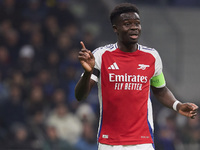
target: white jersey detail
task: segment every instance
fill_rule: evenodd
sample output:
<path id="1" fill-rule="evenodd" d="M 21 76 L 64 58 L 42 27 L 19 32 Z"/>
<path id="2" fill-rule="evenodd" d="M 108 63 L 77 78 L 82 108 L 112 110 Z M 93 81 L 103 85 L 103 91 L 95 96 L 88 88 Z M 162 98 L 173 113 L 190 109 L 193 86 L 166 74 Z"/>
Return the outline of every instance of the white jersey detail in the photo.
<path id="1" fill-rule="evenodd" d="M 139 45 L 138 48 L 139 50 L 149 53 L 153 55 L 156 61 L 155 64 L 155 71 L 154 76 L 157 76 L 161 74 L 162 72 L 162 68 L 163 68 L 161 59 L 159 53 L 153 48 L 149 48 L 145 46 Z"/>
<path id="2" fill-rule="evenodd" d="M 93 54 L 95 58 L 95 64 L 94 68 L 95 68 L 100 71 L 101 69 L 101 60 L 102 56 L 105 51 L 113 51 L 117 49 L 117 43 L 113 44 L 111 44 L 101 47 L 98 48 L 93 51 Z"/>

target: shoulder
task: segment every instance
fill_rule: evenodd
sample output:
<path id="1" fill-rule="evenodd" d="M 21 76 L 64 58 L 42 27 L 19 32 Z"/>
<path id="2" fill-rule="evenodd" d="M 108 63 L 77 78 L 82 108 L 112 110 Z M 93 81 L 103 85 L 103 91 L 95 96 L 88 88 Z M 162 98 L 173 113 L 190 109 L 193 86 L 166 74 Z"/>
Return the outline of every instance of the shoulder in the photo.
<path id="1" fill-rule="evenodd" d="M 117 49 L 117 43 L 113 43 L 115 44 L 107 44 L 107 45 L 96 48 L 92 53 L 95 54 L 102 54 L 106 51 L 113 51 Z"/>
<path id="2" fill-rule="evenodd" d="M 159 57 L 159 54 L 157 50 L 156 49 L 145 46 L 138 44 L 138 49 L 143 52 L 151 54 L 155 57 Z"/>
<path id="3" fill-rule="evenodd" d="M 153 48 L 152 48 L 142 45 L 138 44 L 138 49 L 145 52 L 152 52 L 157 51 Z"/>

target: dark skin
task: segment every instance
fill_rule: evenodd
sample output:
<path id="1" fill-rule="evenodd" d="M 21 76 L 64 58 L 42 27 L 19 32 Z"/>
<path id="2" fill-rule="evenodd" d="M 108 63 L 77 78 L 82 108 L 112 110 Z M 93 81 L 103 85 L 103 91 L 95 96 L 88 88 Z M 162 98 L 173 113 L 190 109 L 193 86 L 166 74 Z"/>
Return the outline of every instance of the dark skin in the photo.
<path id="1" fill-rule="evenodd" d="M 141 27 L 139 15 L 136 13 L 122 13 L 114 22 L 116 23 L 112 25 L 115 33 L 117 34 L 118 40 L 118 48 L 123 51 L 126 52 L 133 52 L 137 50 L 137 45 L 138 41 L 141 31 Z"/>
<path id="2" fill-rule="evenodd" d="M 117 40 L 118 48 L 122 51 L 129 53 L 131 52 L 135 52 L 137 49 L 138 40 L 141 32 L 141 29 L 140 18 L 138 14 L 134 12 L 130 12 L 126 13 L 122 13 L 119 17 L 115 19 L 113 25 L 113 29 L 117 36 Z M 83 67 L 85 71 L 83 75 L 77 84 L 75 90 L 75 95 L 78 101 L 85 99 L 87 97 L 95 83 L 96 82 L 91 79 L 90 79 L 95 63 L 95 59 L 91 51 L 87 50 L 83 42 L 81 42 L 82 48 L 80 52 L 78 57 L 82 66 Z M 173 94 L 166 86 L 162 88 L 158 88 L 151 86 L 152 91 L 153 93 L 157 99 L 159 101 L 164 105 L 169 108 L 173 108 L 172 107 L 174 103 L 177 99 L 175 98 Z M 177 106 L 177 110 L 180 114 L 190 118 L 194 119 L 197 114 L 197 112 L 198 106 L 192 103 L 179 103 Z"/>

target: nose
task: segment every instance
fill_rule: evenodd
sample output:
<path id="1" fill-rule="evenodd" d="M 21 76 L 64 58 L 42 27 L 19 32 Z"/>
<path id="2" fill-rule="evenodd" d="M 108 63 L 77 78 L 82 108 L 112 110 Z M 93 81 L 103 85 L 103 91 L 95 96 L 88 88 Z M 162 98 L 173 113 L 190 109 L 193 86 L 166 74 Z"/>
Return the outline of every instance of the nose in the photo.
<path id="1" fill-rule="evenodd" d="M 135 29 L 133 30 L 138 29 L 138 25 L 137 25 L 134 23 L 132 23 L 130 27 L 130 29 Z"/>

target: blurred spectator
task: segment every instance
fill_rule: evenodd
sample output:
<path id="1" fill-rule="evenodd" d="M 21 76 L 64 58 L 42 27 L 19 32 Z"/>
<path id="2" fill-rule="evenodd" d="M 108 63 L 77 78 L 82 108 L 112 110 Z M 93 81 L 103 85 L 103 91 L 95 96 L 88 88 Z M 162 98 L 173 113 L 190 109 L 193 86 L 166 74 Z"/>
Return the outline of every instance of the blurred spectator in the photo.
<path id="1" fill-rule="evenodd" d="M 189 131 L 187 129 L 188 127 L 188 129 L 192 131 L 186 135 L 189 135 L 190 139 L 190 141 L 188 142 L 193 143 L 200 143 L 200 117 L 199 113 L 195 119 L 192 119 L 188 120 L 187 128 L 185 130 L 185 131 Z"/>
<path id="2" fill-rule="evenodd" d="M 34 76 L 35 76 L 36 70 L 34 62 L 34 58 L 35 52 L 32 46 L 30 45 L 25 45 L 22 47 L 21 48 L 19 52 L 19 56 L 18 63 L 14 65 L 17 69 L 21 70 L 25 78 L 30 79 Z"/>
<path id="3" fill-rule="evenodd" d="M 22 45 L 26 45 L 29 44 L 32 30 L 33 25 L 32 24 L 30 20 L 31 19 L 23 19 L 20 23 L 19 32 L 20 30 L 20 41 Z"/>
<path id="4" fill-rule="evenodd" d="M 68 142 L 60 138 L 58 135 L 56 127 L 49 125 L 51 126 L 47 126 L 46 129 L 47 138 L 44 143 L 43 146 L 43 148 L 41 149 L 46 150 L 75 150 L 75 148 Z"/>
<path id="5" fill-rule="evenodd" d="M 10 61 L 10 55 L 8 50 L 7 47 L 3 46 L 0 46 L 0 65 L 1 75 L 2 79 L 6 78 L 8 75 L 9 74 L 11 65 L 12 65 Z"/>
<path id="6" fill-rule="evenodd" d="M 169 117 L 168 119 L 167 117 L 167 125 L 162 127 L 160 127 L 159 132 L 159 138 L 160 136 L 158 143 L 160 144 L 158 145 L 157 146 L 158 149 L 169 150 L 175 150 L 175 147 L 174 147 L 176 139 L 175 141 L 175 122 L 173 118 Z"/>
<path id="7" fill-rule="evenodd" d="M 97 47 L 97 45 L 94 33 L 91 31 L 89 30 L 91 29 L 86 29 L 86 30 L 83 35 L 83 39 L 84 43 L 87 48 L 88 49 L 92 51 L 96 49 Z"/>
<path id="8" fill-rule="evenodd" d="M 57 84 L 58 84 L 56 79 L 54 80 L 53 81 L 52 74 L 48 71 L 50 70 L 44 69 L 40 70 L 37 74 L 37 75 L 32 84 L 38 85 L 41 86 L 42 89 L 44 93 L 44 95 L 47 99 L 48 98 L 51 96 L 52 96 L 52 94 L 55 89 Z"/>
<path id="9" fill-rule="evenodd" d="M 54 126 L 56 129 L 59 137 L 67 141 L 71 144 L 75 144 L 80 136 L 82 132 L 82 126 L 81 122 L 78 117 L 71 113 L 66 105 L 64 103 L 62 104 L 58 104 L 55 109 L 51 112 L 50 111 L 50 115 L 47 118 L 47 125 Z"/>
<path id="10" fill-rule="evenodd" d="M 44 61 L 44 60 L 46 56 L 46 51 L 44 43 L 44 39 L 43 35 L 40 31 L 36 31 L 31 34 L 30 43 L 33 47 L 35 51 L 35 57 L 38 59 L 36 60 L 40 62 Z M 35 63 L 37 63 L 36 61 Z"/>
<path id="11" fill-rule="evenodd" d="M 62 87 L 66 90 L 68 100 L 72 108 L 75 109 L 77 101 L 76 100 L 74 95 L 74 90 L 76 83 L 80 76 L 82 69 L 80 65 L 79 66 L 79 61 L 77 57 L 78 53 L 78 49 L 74 48 L 73 49 L 69 51 L 66 60 L 65 58 L 63 62 L 61 62 L 60 67 L 60 71 L 62 79 L 62 84 L 61 82 Z"/>
<path id="12" fill-rule="evenodd" d="M 186 119 L 186 122 L 182 125 L 184 126 L 179 127 L 178 130 L 179 136 L 184 143 L 191 144 L 196 144 L 200 142 L 200 124 L 199 113 L 195 119 Z"/>
<path id="13" fill-rule="evenodd" d="M 6 144 L 5 149 L 12 149 L 29 150 L 37 150 L 34 148 L 33 141 L 29 135 L 29 134 L 28 130 L 26 126 L 22 124 L 16 123 L 17 124 L 13 124 L 12 129 L 11 135 L 9 139 L 7 139 L 7 146 Z"/>
<path id="14" fill-rule="evenodd" d="M 58 23 L 61 28 L 62 30 L 62 28 L 70 23 L 78 21 L 76 19 L 76 18 L 69 9 L 69 0 L 57 0 L 56 5 L 56 6 L 51 9 L 49 13 L 51 15 L 56 15 L 54 16 L 58 19 Z"/>
<path id="15" fill-rule="evenodd" d="M 13 85 L 11 84 L 17 85 L 21 89 L 23 93 L 22 92 L 22 96 L 28 96 L 23 92 L 27 92 L 28 89 L 27 88 L 29 87 L 29 83 L 24 77 L 24 76 L 20 70 L 12 70 L 10 74 L 11 74 L 9 81 L 8 79 L 7 82 L 8 84 Z"/>
<path id="16" fill-rule="evenodd" d="M 75 48 L 79 48 L 80 46 L 80 41 L 85 39 L 82 37 L 82 31 L 80 29 L 79 25 L 73 22 L 71 22 L 71 23 L 64 27 L 63 31 L 69 36 L 72 42 L 73 47 Z"/>
<path id="17" fill-rule="evenodd" d="M 5 44 L 7 47 L 9 51 L 10 56 L 10 60 L 13 64 L 17 62 L 18 58 L 19 49 L 20 45 L 19 40 L 20 42 L 19 37 L 20 39 L 18 31 L 14 29 L 12 29 L 10 30 L 6 32 L 5 31 L 4 41 L 5 39 Z"/>
<path id="18" fill-rule="evenodd" d="M 28 58 L 32 59 L 33 58 L 35 53 L 33 47 L 30 45 L 25 45 L 20 49 L 19 54 L 20 58 L 23 59 L 30 59 Z M 29 62 L 29 60 L 26 61 Z"/>
<path id="19" fill-rule="evenodd" d="M 49 51 L 48 53 L 46 65 L 48 67 L 46 67 L 49 72 L 51 75 L 53 80 L 57 82 L 59 82 L 58 78 L 60 77 L 59 70 L 60 61 L 61 61 L 59 54 L 56 50 L 51 50 L 53 51 Z"/>
<path id="20" fill-rule="evenodd" d="M 32 22 L 39 22 L 43 20 L 44 19 L 48 12 L 47 8 L 44 6 L 42 2 L 44 1 L 36 0 L 28 0 L 28 7 L 24 9 L 23 13 L 23 17 L 28 19 L 29 18 L 30 18 Z"/>
<path id="21" fill-rule="evenodd" d="M 18 24 L 19 26 L 21 20 L 21 16 L 20 14 L 22 9 L 20 9 L 21 7 L 20 3 L 16 3 L 16 1 L 14 0 L 2 0 L 2 4 L 0 6 L 0 22 L 1 22 L 6 19 L 7 21 L 7 19 L 11 20 L 12 24 L 16 27 L 18 27 Z"/>
<path id="22" fill-rule="evenodd" d="M 17 70 L 12 69 L 9 73 L 8 79 L 6 81 L 8 85 L 8 86 L 13 85 L 18 86 L 21 90 L 21 96 L 23 100 L 24 103 L 24 99 L 27 97 L 27 93 L 29 89 L 30 84 L 29 81 L 24 78 L 24 76 L 21 71 L 16 69 Z"/>
<path id="23" fill-rule="evenodd" d="M 63 76 L 65 77 L 62 78 L 63 82 L 61 83 L 62 87 L 66 90 L 68 102 L 69 105 L 72 110 L 72 111 L 76 110 L 78 103 L 78 102 L 75 97 L 74 89 L 76 85 L 76 70 L 77 72 L 76 68 L 75 68 L 71 66 L 67 67 L 63 72 Z"/>
<path id="24" fill-rule="evenodd" d="M 34 51 L 34 58 L 33 60 L 35 71 L 38 72 L 42 69 L 45 68 L 45 64 L 47 55 L 46 46 L 44 44 L 44 38 L 42 33 L 37 29 L 35 30 L 37 31 L 32 32 L 30 39 L 30 43 L 33 47 Z"/>
<path id="25" fill-rule="evenodd" d="M 39 86 L 36 86 L 32 87 L 32 88 L 30 92 L 30 96 L 26 101 L 26 107 L 28 115 L 31 116 L 37 112 L 38 111 L 44 111 L 46 107 L 49 107 L 46 104 L 46 100 L 44 96 L 44 93 L 41 87 Z"/>
<path id="26" fill-rule="evenodd" d="M 44 111 L 42 110 L 37 110 L 31 114 L 31 115 L 28 120 L 28 127 L 30 131 L 30 136 L 31 134 L 33 141 L 34 139 L 34 147 L 40 149 L 42 148 L 43 142 L 45 140 L 46 136 L 45 137 L 46 133 L 45 118 L 46 116 Z"/>
<path id="27" fill-rule="evenodd" d="M 1 71 L 0 72 L 0 105 L 6 100 L 9 98 L 9 91 L 8 86 L 4 83 Z"/>
<path id="28" fill-rule="evenodd" d="M 79 117 L 82 122 L 87 122 L 91 124 L 95 124 L 97 121 L 94 111 L 93 111 L 91 106 L 87 103 L 83 103 L 79 105 L 76 111 L 76 115 Z"/>
<path id="29" fill-rule="evenodd" d="M 60 104 L 66 104 L 67 103 L 67 99 L 66 94 L 64 90 L 60 88 L 59 88 L 55 90 L 52 97 L 52 107 L 55 108 L 55 106 L 59 105 Z"/>
<path id="30" fill-rule="evenodd" d="M 188 0 L 190 1 L 186 0 L 174 0 L 173 4 L 177 6 L 188 6 L 186 7 L 191 6 L 200 6 L 200 4 L 199 0 Z"/>
<path id="31" fill-rule="evenodd" d="M 83 131 L 82 136 L 81 136 L 76 144 L 76 146 L 77 150 L 97 150 L 96 132 L 96 130 L 93 125 L 94 124 L 92 124 L 89 122 L 85 121 L 83 124 Z"/>
<path id="32" fill-rule="evenodd" d="M 62 32 L 64 33 L 59 34 L 57 41 L 57 47 L 61 57 L 61 59 L 66 59 L 68 56 L 68 52 L 73 48 L 72 45 L 73 47 L 72 38 L 71 40 L 69 36 L 66 32 Z"/>
<path id="33" fill-rule="evenodd" d="M 7 33 L 12 30 L 13 30 L 13 25 L 11 21 L 12 20 L 7 19 L 0 22 L 0 41 L 1 39 L 0 43 L 1 45 L 5 45 L 6 41 L 5 36 L 6 36 L 6 32 Z"/>
<path id="34" fill-rule="evenodd" d="M 175 150 L 175 146 L 176 138 L 176 124 L 174 111 L 166 108 L 162 108 L 160 111 L 157 119 L 158 127 L 159 128 L 157 132 L 158 132 L 159 139 L 157 139 L 156 146 L 157 149 L 170 150 Z"/>
<path id="35" fill-rule="evenodd" d="M 2 121 L 0 118 L 0 149 L 5 149 L 5 146 L 8 145 L 4 142 L 6 142 L 6 137 L 7 139 L 8 134 L 5 130 L 2 125 Z"/>
<path id="36" fill-rule="evenodd" d="M 21 90 L 18 86 L 14 85 L 11 85 L 10 90 L 10 98 L 2 104 L 1 103 L 0 113 L 0 117 L 3 123 L 3 127 L 9 131 L 11 126 L 15 123 L 18 122 L 25 124 L 26 124 L 26 115 L 25 108 L 23 103 Z"/>
<path id="37" fill-rule="evenodd" d="M 60 32 L 60 28 L 56 17 L 55 15 L 49 15 L 45 20 L 43 28 L 44 35 L 46 44 L 50 46 L 48 47 L 55 47 L 55 41 L 56 41 L 58 36 Z"/>

